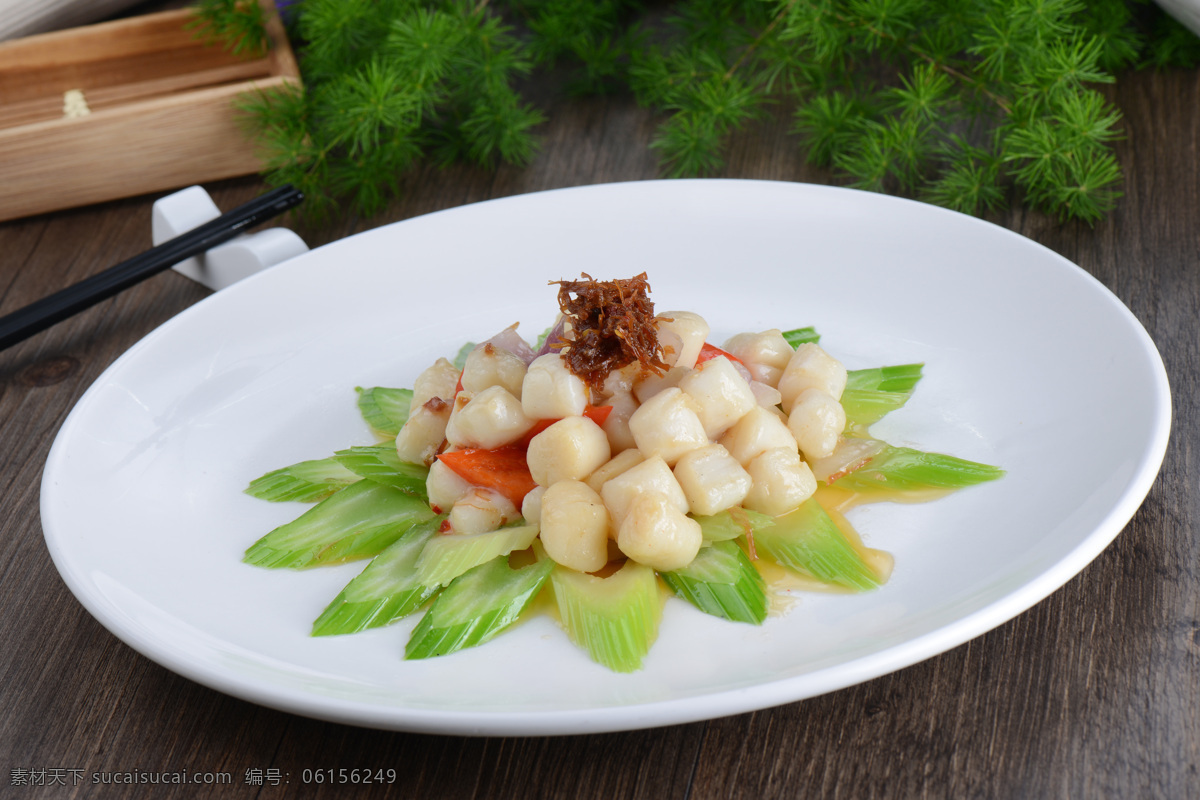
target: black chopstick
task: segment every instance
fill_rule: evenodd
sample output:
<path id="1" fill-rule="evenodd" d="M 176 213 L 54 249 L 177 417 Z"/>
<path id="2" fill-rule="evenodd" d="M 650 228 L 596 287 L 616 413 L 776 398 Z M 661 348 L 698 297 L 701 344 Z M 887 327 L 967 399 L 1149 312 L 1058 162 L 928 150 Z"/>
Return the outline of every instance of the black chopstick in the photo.
<path id="1" fill-rule="evenodd" d="M 19 342 L 190 257 L 201 254 L 247 230 L 298 205 L 303 199 L 303 194 L 292 186 L 286 185 L 275 189 L 214 219 L 104 271 L 0 318 L 0 351 Z"/>

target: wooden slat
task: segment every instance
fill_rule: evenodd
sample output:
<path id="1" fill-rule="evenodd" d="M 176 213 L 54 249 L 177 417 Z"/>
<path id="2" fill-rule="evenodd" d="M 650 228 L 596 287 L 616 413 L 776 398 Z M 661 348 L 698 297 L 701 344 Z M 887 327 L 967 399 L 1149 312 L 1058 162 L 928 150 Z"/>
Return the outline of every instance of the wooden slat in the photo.
<path id="1" fill-rule="evenodd" d="M 233 100 L 250 91 L 271 89 L 299 79 L 299 71 L 280 21 L 269 0 L 260 0 L 268 9 L 268 33 L 274 45 L 267 56 L 254 59 L 236 58 L 218 46 L 205 46 L 184 24 L 193 17 L 191 10 L 163 12 L 0 44 L 0 171 L 0 220 L 257 172 L 262 165 L 237 118 Z M 81 90 L 92 114 L 76 118 L 63 117 L 64 91 Z"/>
<path id="2" fill-rule="evenodd" d="M 88 0 L 82 3 L 78 0 L 0 0 L 0 40 L 12 39 L 47 31 L 81 26 L 112 16 L 136 4 L 137 0 Z M 174 0 L 177 6 L 181 0 Z"/>
<path id="3" fill-rule="evenodd" d="M 189 10 L 143 16 L 35 36 L 0 44 L 0 104 L 20 102 L 48 94 L 55 95 L 72 88 L 87 90 L 229 65 L 238 60 L 219 46 L 207 46 L 183 26 L 194 16 Z"/>
<path id="4" fill-rule="evenodd" d="M 261 58 L 203 70 L 192 70 L 168 77 L 124 83 L 87 90 L 84 95 L 88 107 L 93 112 L 136 101 L 140 101 L 198 88 L 219 86 L 223 84 L 267 77 L 272 74 L 273 63 L 268 58 Z M 64 115 L 63 91 L 16 103 L 0 105 L 0 130 L 58 119 Z"/>
<path id="5" fill-rule="evenodd" d="M 0 220 L 7 219 L 257 172 L 261 164 L 230 106 L 235 98 L 253 87 L 266 89 L 283 85 L 288 79 L 276 77 L 248 84 L 240 83 L 180 94 L 103 110 L 82 118 L 57 120 L 0 131 L 0 151 L 6 160 L 5 180 L 0 189 Z"/>
<path id="6" fill-rule="evenodd" d="M 189 45 L 194 41 L 194 34 L 184 28 L 195 17 L 192 11 L 184 9 L 134 16 L 113 21 L 49 32 L 4 42 L 0 47 L 0 74 L 57 67 L 66 64 L 84 64 L 96 61 L 122 57 L 131 53 L 153 53 Z"/>

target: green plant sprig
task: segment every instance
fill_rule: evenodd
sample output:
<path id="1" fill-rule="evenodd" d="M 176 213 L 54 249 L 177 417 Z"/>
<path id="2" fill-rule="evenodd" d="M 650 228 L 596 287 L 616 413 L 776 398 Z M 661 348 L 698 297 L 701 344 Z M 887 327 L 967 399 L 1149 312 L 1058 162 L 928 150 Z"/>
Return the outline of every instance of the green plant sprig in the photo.
<path id="1" fill-rule="evenodd" d="M 269 41 L 265 26 L 265 14 L 262 6 L 256 2 L 247 2 L 243 0 L 199 0 L 195 6 L 196 18 L 190 25 L 206 40 L 223 43 L 235 55 L 253 56 L 267 52 Z"/>
<path id="2" fill-rule="evenodd" d="M 251 96 L 241 103 L 266 157 L 269 181 L 295 183 L 307 193 L 310 213 L 336 212 L 347 203 L 368 214 L 388 200 L 403 173 L 424 161 L 527 164 L 538 150 L 534 131 L 544 115 L 521 97 L 521 82 L 535 70 L 561 71 L 568 92 L 629 92 L 663 117 L 650 143 L 669 177 L 719 172 L 731 139 L 757 117 L 788 114 L 805 156 L 854 187 L 904 194 L 971 214 L 999 208 L 1014 200 L 1059 218 L 1095 223 L 1112 210 L 1121 194 L 1121 171 L 1111 146 L 1121 136 L 1120 113 L 1097 88 L 1127 69 L 1200 63 L 1200 41 L 1145 0 L 711 0 L 650 3 L 630 0 L 303 0 L 293 5 L 291 32 L 306 87 Z M 243 49 L 255 41 L 246 0 L 203 0 L 198 9 L 207 31 Z"/>
<path id="3" fill-rule="evenodd" d="M 395 191 L 399 177 L 422 160 L 527 163 L 537 150 L 532 130 L 544 116 L 520 97 L 514 83 L 533 68 L 526 46 L 513 35 L 512 28 L 484 2 L 388 0 L 307 0 L 297 6 L 293 32 L 305 87 L 251 94 L 239 104 L 265 153 L 268 179 L 293 184 L 306 193 L 306 211 L 317 218 L 338 211 L 346 200 L 361 213 L 374 213 Z"/>

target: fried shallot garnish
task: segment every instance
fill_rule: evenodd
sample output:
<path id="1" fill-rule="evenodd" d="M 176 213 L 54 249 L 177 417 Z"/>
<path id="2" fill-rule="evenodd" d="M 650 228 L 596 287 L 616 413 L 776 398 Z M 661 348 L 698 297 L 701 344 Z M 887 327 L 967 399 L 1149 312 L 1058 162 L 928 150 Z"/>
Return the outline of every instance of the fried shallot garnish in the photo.
<path id="1" fill-rule="evenodd" d="M 637 361 L 643 370 L 660 374 L 669 368 L 663 361 L 654 320 L 654 306 L 649 297 L 650 288 L 645 272 L 632 278 L 600 282 L 583 272 L 579 281 L 551 281 L 560 286 L 558 300 L 561 311 L 570 320 L 571 330 L 564 356 L 569 369 L 592 388 L 598 390 L 609 373 Z"/>

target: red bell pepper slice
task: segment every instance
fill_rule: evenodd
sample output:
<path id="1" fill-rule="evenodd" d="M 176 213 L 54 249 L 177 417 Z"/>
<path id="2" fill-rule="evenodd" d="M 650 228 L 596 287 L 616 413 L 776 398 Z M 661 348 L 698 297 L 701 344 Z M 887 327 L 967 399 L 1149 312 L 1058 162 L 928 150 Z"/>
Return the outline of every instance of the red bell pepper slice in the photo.
<path id="1" fill-rule="evenodd" d="M 598 425 L 602 427 L 612 410 L 612 406 L 603 406 L 599 407 L 588 405 L 582 415 L 590 419 Z M 527 447 L 532 438 L 559 420 L 555 419 L 544 419 L 536 421 L 534 425 L 519 442 L 517 446 Z"/>
<path id="2" fill-rule="evenodd" d="M 702 347 L 696 362 L 697 365 L 713 358 L 723 356 L 731 361 L 746 366 L 741 360 L 732 354 L 724 350 L 706 342 Z"/>
<path id="3" fill-rule="evenodd" d="M 526 462 L 526 454 L 523 448 L 509 446 L 492 450 L 473 448 L 443 453 L 436 458 L 465 480 L 473 485 L 494 490 L 505 496 L 519 509 L 526 494 L 536 486 Z"/>

